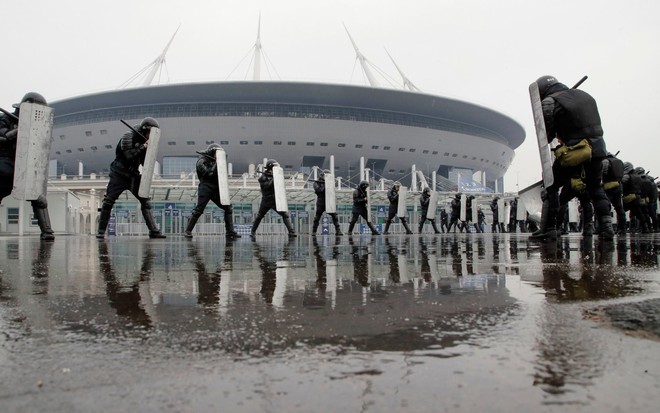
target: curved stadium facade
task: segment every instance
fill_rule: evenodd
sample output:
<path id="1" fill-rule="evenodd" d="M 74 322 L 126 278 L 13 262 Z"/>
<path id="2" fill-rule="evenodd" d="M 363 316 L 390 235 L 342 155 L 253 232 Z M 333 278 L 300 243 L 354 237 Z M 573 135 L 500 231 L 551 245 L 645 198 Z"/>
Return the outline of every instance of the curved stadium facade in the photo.
<path id="1" fill-rule="evenodd" d="M 158 158 L 163 176 L 174 176 L 193 171 L 198 152 L 214 141 L 225 148 L 234 175 L 239 175 L 266 158 L 276 158 L 287 172 L 307 172 L 314 166 L 328 168 L 333 154 L 336 174 L 357 183 L 360 157 L 364 157 L 366 166 L 382 177 L 394 180 L 407 178 L 413 165 L 427 175 L 436 170 L 440 176 L 449 177 L 453 170 L 479 172 L 482 182 L 491 187 L 503 176 L 514 157 L 514 151 L 525 139 L 523 127 L 509 117 L 488 108 L 457 100 L 422 93 L 360 86 L 290 82 L 218 82 L 153 86 L 96 93 L 53 102 L 55 113 L 51 158 L 57 161 L 57 174 L 78 174 L 81 161 L 86 174 L 107 174 L 118 140 L 128 130 L 119 119 L 135 124 L 147 115 L 159 120 L 162 132 Z"/>

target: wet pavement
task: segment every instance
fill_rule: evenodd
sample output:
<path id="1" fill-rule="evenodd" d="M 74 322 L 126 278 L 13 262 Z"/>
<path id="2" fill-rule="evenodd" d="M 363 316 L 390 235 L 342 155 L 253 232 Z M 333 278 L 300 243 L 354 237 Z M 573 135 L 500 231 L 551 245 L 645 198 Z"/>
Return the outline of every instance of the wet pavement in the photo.
<path id="1" fill-rule="evenodd" d="M 449 235 L 309 237 L 288 238 L 269 236 L 228 241 L 215 237 L 149 239 L 134 237 L 110 238 L 100 242 L 92 237 L 59 237 L 53 242 L 41 242 L 35 237 L 0 237 L 0 411 L 82 411 L 373 412 L 514 411 L 656 412 L 660 401 L 660 235 L 631 235 L 608 244 L 571 235 L 554 244 L 529 243 L 525 234 L 455 234 Z"/>

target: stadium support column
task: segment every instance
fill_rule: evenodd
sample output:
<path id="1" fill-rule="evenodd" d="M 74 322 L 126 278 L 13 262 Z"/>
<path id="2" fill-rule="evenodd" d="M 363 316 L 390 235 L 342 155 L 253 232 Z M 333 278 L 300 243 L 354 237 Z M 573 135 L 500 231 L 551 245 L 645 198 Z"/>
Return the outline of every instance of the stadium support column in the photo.
<path id="1" fill-rule="evenodd" d="M 432 171 L 431 179 L 432 181 L 432 190 L 435 191 L 437 187 L 436 186 L 437 182 L 436 175 L 436 170 Z"/>
<path id="2" fill-rule="evenodd" d="M 416 170 L 416 166 L 414 163 L 411 168 L 411 176 L 412 174 L 411 181 L 411 191 L 415 192 L 416 190 L 417 192 L 417 181 L 416 176 L 417 178 Z"/>
<path id="3" fill-rule="evenodd" d="M 364 157 L 360 157 L 359 167 L 360 175 L 360 180 L 367 180 L 368 177 L 366 176 L 365 171 L 365 162 Z"/>
<path id="4" fill-rule="evenodd" d="M 333 175 L 333 177 L 336 173 L 335 168 L 334 155 L 332 155 L 330 156 L 329 167 L 330 171 Z"/>

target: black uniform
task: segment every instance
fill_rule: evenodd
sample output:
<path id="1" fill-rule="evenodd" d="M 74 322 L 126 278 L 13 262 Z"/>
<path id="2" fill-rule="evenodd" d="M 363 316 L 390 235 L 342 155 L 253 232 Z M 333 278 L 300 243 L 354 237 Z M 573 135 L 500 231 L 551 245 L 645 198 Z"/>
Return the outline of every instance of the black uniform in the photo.
<path id="1" fill-rule="evenodd" d="M 368 185 L 366 186 L 360 184 L 353 193 L 353 197 L 352 216 L 350 224 L 349 223 L 348 233 L 351 234 L 357 221 L 359 217 L 362 217 L 366 222 L 371 231 L 375 235 L 380 235 L 375 227 L 368 219 L 367 208 L 369 207 L 367 202 L 368 198 L 367 193 L 368 189 Z"/>
<path id="2" fill-rule="evenodd" d="M 314 182 L 313 187 L 315 192 L 317 196 L 316 207 L 316 212 L 315 217 L 313 223 L 312 234 L 315 234 L 318 228 L 322 214 L 326 211 L 325 188 L 325 181 L 322 176 L 318 181 Z M 341 229 L 340 229 L 338 217 L 336 212 L 327 214 L 331 216 L 335 229 L 335 235 L 342 235 Z"/>
<path id="3" fill-rule="evenodd" d="M 147 149 L 147 142 L 137 133 L 132 131 L 123 135 L 116 147 L 116 157 L 110 166 L 109 180 L 102 205 L 97 234 L 97 238 L 103 238 L 108 224 L 114 203 L 125 190 L 129 190 L 141 204 L 141 211 L 149 231 L 149 238 L 164 238 L 157 226 L 151 210 L 151 205 L 148 198 L 142 198 L 138 194 L 141 178 L 139 168 L 144 162 Z M 144 130 L 147 138 L 149 131 Z"/>
<path id="4" fill-rule="evenodd" d="M 383 233 L 388 235 L 388 230 L 395 216 L 397 216 L 398 209 L 399 193 L 399 186 L 393 186 L 388 192 L 387 196 L 390 203 L 388 211 L 388 217 L 386 221 L 386 225 L 385 229 Z M 406 234 L 412 234 L 412 232 L 407 224 L 406 216 L 399 218 L 406 231 Z"/>
<path id="5" fill-rule="evenodd" d="M 634 217 L 639 223 L 643 233 L 649 233 L 648 220 L 648 216 L 645 209 L 642 205 L 641 192 L 641 186 L 642 182 L 641 177 L 634 170 L 623 175 L 622 184 L 624 210 L 631 212 L 631 218 Z"/>
<path id="6" fill-rule="evenodd" d="M 588 194 L 599 222 L 600 236 L 604 238 L 611 238 L 613 234 L 610 213 L 610 202 L 601 185 L 602 171 L 602 161 L 606 156 L 607 152 L 597 106 L 595 100 L 587 93 L 578 89 L 571 89 L 560 83 L 556 83 L 548 88 L 542 97 L 542 107 L 548 139 L 558 138 L 563 145 L 574 146 L 586 138 L 591 148 L 591 159 L 575 167 L 563 168 L 553 168 L 554 178 L 555 183 L 546 189 L 548 193 L 549 210 L 551 218 L 550 226 L 554 227 L 556 222 L 558 203 L 558 194 L 560 187 L 570 180 L 578 169 L 586 186 L 586 190 Z"/>
<path id="7" fill-rule="evenodd" d="M 624 234 L 626 230 L 626 214 L 624 209 L 622 196 L 623 194 L 621 181 L 624 174 L 624 166 L 622 161 L 610 154 L 602 161 L 602 179 L 605 192 L 617 215 L 617 232 L 620 234 Z"/>
<path id="8" fill-rule="evenodd" d="M 272 167 L 266 169 L 261 175 L 258 180 L 261 191 L 261 201 L 259 210 L 252 225 L 251 234 L 253 238 L 256 236 L 256 232 L 261 221 L 268 211 L 271 209 L 275 210 L 282 218 L 290 237 L 295 237 L 296 234 L 289 216 L 288 212 L 284 211 L 276 211 L 276 205 L 275 190 L 273 177 Z"/>
<path id="9" fill-rule="evenodd" d="M 192 238 L 192 231 L 199 218 L 203 213 L 205 208 L 209 201 L 211 201 L 224 211 L 225 232 L 227 237 L 232 237 L 236 238 L 240 237 L 235 231 L 233 225 L 233 210 L 231 205 L 221 205 L 220 198 L 217 165 L 216 160 L 212 153 L 204 153 L 198 160 L 196 164 L 197 175 L 200 181 L 198 188 L 198 201 L 196 206 L 193 211 L 184 234 L 185 237 Z"/>
<path id="10" fill-rule="evenodd" d="M 435 219 L 430 219 L 426 217 L 428 212 L 431 194 L 429 191 L 423 191 L 420 197 L 421 216 L 419 224 L 418 232 L 422 234 L 423 225 L 427 219 L 430 221 L 434 231 L 436 234 L 440 233 L 436 225 Z M 433 208 L 436 208 L 436 205 L 433 205 Z"/>
<path id="11" fill-rule="evenodd" d="M 442 208 L 440 212 L 441 230 L 444 234 L 445 231 L 449 233 L 448 218 L 448 214 L 444 208 Z"/>
<path id="12" fill-rule="evenodd" d="M 655 231 L 658 229 L 657 207 L 658 197 L 658 190 L 654 181 L 645 173 L 641 175 L 641 196 L 646 207 L 647 214 L 650 220 L 650 230 Z"/>
<path id="13" fill-rule="evenodd" d="M 496 197 L 491 201 L 490 208 L 492 212 L 492 217 L 491 232 L 495 233 L 496 232 L 500 231 L 501 233 L 501 229 L 499 221 L 499 207 L 498 202 L 499 198 Z"/>
<path id="14" fill-rule="evenodd" d="M 18 121 L 3 113 L 0 116 L 0 202 L 7 196 L 11 194 L 13 187 L 15 160 L 16 154 Z M 34 215 L 38 222 L 41 232 L 41 239 L 46 240 L 53 240 L 54 237 L 47 208 L 47 200 L 45 195 L 41 195 L 35 200 L 30 200 Z M 13 114 L 19 116 L 18 108 Z"/>

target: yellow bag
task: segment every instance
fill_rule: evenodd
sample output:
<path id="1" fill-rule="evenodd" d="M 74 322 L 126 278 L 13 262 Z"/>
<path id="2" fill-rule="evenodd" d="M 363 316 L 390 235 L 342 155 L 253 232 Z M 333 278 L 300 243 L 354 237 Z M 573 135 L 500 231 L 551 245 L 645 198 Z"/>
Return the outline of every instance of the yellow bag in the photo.
<path id="1" fill-rule="evenodd" d="M 571 146 L 562 145 L 554 151 L 555 156 L 563 167 L 570 167 L 579 165 L 591 159 L 592 154 L 591 147 L 587 139 L 583 139 L 575 145 Z"/>
<path id="2" fill-rule="evenodd" d="M 605 190 L 609 190 L 617 188 L 620 185 L 618 181 L 609 181 L 611 182 L 607 182 L 603 185 L 603 189 Z"/>
<path id="3" fill-rule="evenodd" d="M 581 193 L 586 189 L 586 185 L 582 179 L 580 178 L 571 178 L 571 188 L 577 193 Z"/>
<path id="4" fill-rule="evenodd" d="M 633 201 L 637 198 L 636 194 L 632 193 L 634 194 L 629 194 L 623 197 L 623 202 L 625 203 L 629 203 Z"/>

